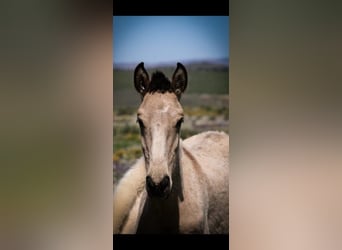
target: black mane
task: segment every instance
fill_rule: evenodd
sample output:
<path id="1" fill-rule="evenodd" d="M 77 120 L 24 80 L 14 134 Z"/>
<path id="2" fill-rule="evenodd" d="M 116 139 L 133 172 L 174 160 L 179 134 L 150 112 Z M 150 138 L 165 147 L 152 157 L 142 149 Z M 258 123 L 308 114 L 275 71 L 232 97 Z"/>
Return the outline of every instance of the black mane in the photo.
<path id="1" fill-rule="evenodd" d="M 162 92 L 160 93 L 168 92 L 172 92 L 173 90 L 170 80 L 161 72 L 159 71 L 155 71 L 157 72 L 153 73 L 151 81 L 148 87 L 148 88 L 147 92 L 151 93 L 156 92 Z"/>

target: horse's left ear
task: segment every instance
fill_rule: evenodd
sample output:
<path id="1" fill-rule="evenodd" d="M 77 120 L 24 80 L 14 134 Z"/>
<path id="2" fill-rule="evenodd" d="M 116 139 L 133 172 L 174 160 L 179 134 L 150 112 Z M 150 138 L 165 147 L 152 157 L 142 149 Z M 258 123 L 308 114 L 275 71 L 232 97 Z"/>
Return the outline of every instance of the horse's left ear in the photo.
<path id="1" fill-rule="evenodd" d="M 148 89 L 150 81 L 149 80 L 149 76 L 145 68 L 144 67 L 144 62 L 140 62 L 136 67 L 134 73 L 134 85 L 138 93 L 140 93 L 142 97 L 146 94 L 146 92 Z"/>
<path id="2" fill-rule="evenodd" d="M 173 75 L 172 80 L 172 86 L 174 91 L 178 98 L 180 98 L 181 95 L 185 90 L 187 86 L 187 82 L 188 80 L 186 68 L 185 69 L 184 65 L 178 62 L 177 65 L 177 67 Z"/>

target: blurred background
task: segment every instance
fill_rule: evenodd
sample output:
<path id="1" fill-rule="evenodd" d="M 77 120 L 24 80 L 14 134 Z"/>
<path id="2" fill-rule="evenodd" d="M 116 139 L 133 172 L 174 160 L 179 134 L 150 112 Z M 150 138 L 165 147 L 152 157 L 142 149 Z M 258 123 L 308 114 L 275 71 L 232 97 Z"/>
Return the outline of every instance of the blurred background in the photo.
<path id="1" fill-rule="evenodd" d="M 48 1 L 3 1 L 1 9 L 1 25 L 0 124 L 1 147 L 0 168 L 0 249 L 57 249 L 68 250 L 113 249 L 112 219 L 113 169 L 113 114 L 115 107 L 113 100 L 113 56 L 115 57 L 115 19 L 113 26 L 112 2 Z M 229 114 L 230 154 L 230 245 L 231 249 L 247 249 L 342 250 L 342 132 L 342 87 L 341 60 L 342 56 L 341 5 L 338 1 L 261 1 L 242 0 L 230 2 L 229 34 Z M 146 69 L 151 73 L 155 62 L 139 57 L 122 63 L 132 63 L 131 69 L 142 60 L 146 60 Z M 178 60 L 189 66 L 184 58 L 172 57 L 170 73 Z M 195 83 L 192 72 L 187 95 Z M 120 83 L 114 80 L 114 89 Z M 130 98 L 138 98 L 135 92 Z"/>
<path id="2" fill-rule="evenodd" d="M 125 171 L 142 155 L 139 128 L 136 122 L 136 112 L 141 102 L 141 98 L 134 88 L 133 75 L 135 67 L 143 61 L 150 77 L 155 70 L 161 70 L 170 80 L 178 62 L 181 62 L 186 68 L 188 72 L 188 86 L 180 101 L 185 113 L 185 117 L 180 134 L 183 139 L 202 131 L 213 130 L 220 130 L 228 133 L 229 127 L 229 16 L 113 16 L 113 22 L 113 112 L 113 175 L 114 185 L 120 179 Z"/>
<path id="3" fill-rule="evenodd" d="M 34 1 L 5 1 L 1 2 L 0 80 L 0 249 L 26 249 L 30 250 L 49 249 L 77 250 L 96 249 L 112 249 L 112 109 L 113 92 L 112 69 L 112 1 L 98 2 L 58 1 L 54 0 Z"/>

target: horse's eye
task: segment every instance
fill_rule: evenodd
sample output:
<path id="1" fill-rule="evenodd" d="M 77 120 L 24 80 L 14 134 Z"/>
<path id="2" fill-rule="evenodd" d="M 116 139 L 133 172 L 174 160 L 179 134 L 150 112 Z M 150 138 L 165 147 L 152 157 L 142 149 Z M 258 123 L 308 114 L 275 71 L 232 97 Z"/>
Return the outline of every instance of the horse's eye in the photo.
<path id="1" fill-rule="evenodd" d="M 179 119 L 176 124 L 176 128 L 180 128 L 180 127 L 184 120 L 184 118 L 183 117 Z"/>
<path id="2" fill-rule="evenodd" d="M 141 119 L 139 118 L 137 118 L 137 122 L 139 123 L 140 128 L 144 128 L 144 125 Z"/>

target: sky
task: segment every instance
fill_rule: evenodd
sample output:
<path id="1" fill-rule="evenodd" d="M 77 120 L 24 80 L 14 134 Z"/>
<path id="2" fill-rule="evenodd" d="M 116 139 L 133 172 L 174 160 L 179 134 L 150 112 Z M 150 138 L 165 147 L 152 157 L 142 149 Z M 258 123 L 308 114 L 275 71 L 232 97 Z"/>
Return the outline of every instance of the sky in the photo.
<path id="1" fill-rule="evenodd" d="M 115 63 L 135 63 L 143 61 L 147 63 L 164 63 L 189 60 L 203 60 L 229 58 L 229 16 L 113 16 L 113 58 Z"/>

